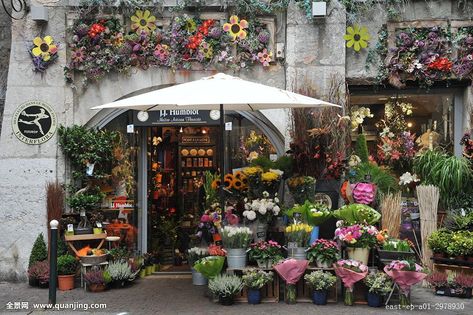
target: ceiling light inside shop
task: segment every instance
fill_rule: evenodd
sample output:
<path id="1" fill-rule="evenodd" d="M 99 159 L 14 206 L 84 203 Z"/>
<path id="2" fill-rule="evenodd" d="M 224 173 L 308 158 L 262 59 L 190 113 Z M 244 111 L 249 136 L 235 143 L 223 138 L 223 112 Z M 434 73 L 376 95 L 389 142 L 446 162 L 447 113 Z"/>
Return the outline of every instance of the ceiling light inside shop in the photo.
<path id="1" fill-rule="evenodd" d="M 182 133 L 183 133 L 183 127 L 180 127 L 179 132 Z"/>
<path id="2" fill-rule="evenodd" d="M 407 125 L 408 128 L 412 128 L 413 127 L 413 123 L 412 122 L 408 122 Z"/>

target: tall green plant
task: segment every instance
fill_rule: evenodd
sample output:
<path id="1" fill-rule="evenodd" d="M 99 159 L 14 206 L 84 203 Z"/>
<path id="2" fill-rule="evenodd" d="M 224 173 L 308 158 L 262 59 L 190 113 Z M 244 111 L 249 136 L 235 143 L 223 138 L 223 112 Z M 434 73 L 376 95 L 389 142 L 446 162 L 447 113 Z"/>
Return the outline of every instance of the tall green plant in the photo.
<path id="1" fill-rule="evenodd" d="M 44 240 L 43 233 L 40 233 L 36 239 L 33 245 L 29 259 L 29 262 L 28 267 L 30 267 L 36 262 L 43 261 L 47 260 L 48 256 L 48 253 L 46 244 Z"/>
<path id="2" fill-rule="evenodd" d="M 350 174 L 350 181 L 355 182 L 363 182 L 368 174 L 370 177 L 372 182 L 376 184 L 378 192 L 381 194 L 385 194 L 389 192 L 394 192 L 399 190 L 398 182 L 396 178 L 391 174 L 381 168 L 380 167 L 370 163 L 362 163 L 354 168 L 352 174 Z"/>
<path id="3" fill-rule="evenodd" d="M 360 158 L 363 163 L 368 163 L 369 161 L 369 155 L 367 143 L 366 138 L 364 134 L 359 134 L 357 138 L 356 143 L 355 151 L 356 155 Z"/>

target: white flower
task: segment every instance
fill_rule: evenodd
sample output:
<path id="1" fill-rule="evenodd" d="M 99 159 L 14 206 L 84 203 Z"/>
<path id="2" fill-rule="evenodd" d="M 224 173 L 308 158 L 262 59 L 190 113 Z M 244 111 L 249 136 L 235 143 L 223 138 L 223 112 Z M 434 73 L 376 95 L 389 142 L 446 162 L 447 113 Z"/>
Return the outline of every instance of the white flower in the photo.
<path id="1" fill-rule="evenodd" d="M 258 209 L 258 212 L 263 215 L 265 215 L 267 211 L 266 207 L 263 205 Z"/>
<path id="2" fill-rule="evenodd" d="M 344 223 L 344 221 L 342 220 L 340 220 L 336 222 L 336 227 L 338 228 L 343 227 Z"/>
<path id="3" fill-rule="evenodd" d="M 350 167 L 354 167 L 360 164 L 361 162 L 361 158 L 356 155 L 351 155 L 349 161 L 349 165 Z"/>
<path id="4" fill-rule="evenodd" d="M 273 173 L 278 174 L 280 176 L 281 176 L 285 173 L 284 172 L 278 169 L 270 169 L 269 171 Z"/>
<path id="5" fill-rule="evenodd" d="M 246 216 L 248 220 L 250 220 L 251 221 L 256 219 L 256 212 L 251 210 L 252 211 L 248 211 L 247 216 Z"/>
<path id="6" fill-rule="evenodd" d="M 406 172 L 400 176 L 400 179 L 399 184 L 402 185 L 406 185 L 411 183 L 412 182 L 418 182 L 419 180 L 419 179 L 416 174 L 412 175 L 411 174 L 410 172 Z"/>
<path id="7" fill-rule="evenodd" d="M 279 203 L 279 199 L 276 197 L 275 196 L 274 201 L 275 203 Z"/>
<path id="8" fill-rule="evenodd" d="M 264 198 L 265 196 L 265 198 L 269 197 L 269 193 L 266 191 L 265 190 L 262 194 Z"/>
<path id="9" fill-rule="evenodd" d="M 278 215 L 280 211 L 280 207 L 277 205 L 272 208 L 274 209 L 272 209 L 274 214 L 277 215 Z"/>

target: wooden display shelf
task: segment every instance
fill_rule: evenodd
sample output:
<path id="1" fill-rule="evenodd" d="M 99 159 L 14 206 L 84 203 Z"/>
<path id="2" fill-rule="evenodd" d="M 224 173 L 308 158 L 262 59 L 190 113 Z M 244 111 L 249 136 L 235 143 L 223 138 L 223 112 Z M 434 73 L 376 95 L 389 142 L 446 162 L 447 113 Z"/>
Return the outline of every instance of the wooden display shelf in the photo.
<path id="1" fill-rule="evenodd" d="M 102 234 L 93 234 L 73 235 L 65 235 L 65 240 L 68 245 L 74 253 L 78 256 L 79 256 L 78 251 L 75 247 L 73 243 L 76 241 L 100 240 L 100 242 L 96 248 L 100 249 L 103 245 L 108 234 L 104 233 L 100 233 Z"/>
<path id="2" fill-rule="evenodd" d="M 456 273 L 459 273 L 467 275 L 473 275 L 473 267 L 460 265 L 446 264 L 434 263 L 433 266 L 434 271 L 443 272 L 448 271 L 452 271 Z"/>

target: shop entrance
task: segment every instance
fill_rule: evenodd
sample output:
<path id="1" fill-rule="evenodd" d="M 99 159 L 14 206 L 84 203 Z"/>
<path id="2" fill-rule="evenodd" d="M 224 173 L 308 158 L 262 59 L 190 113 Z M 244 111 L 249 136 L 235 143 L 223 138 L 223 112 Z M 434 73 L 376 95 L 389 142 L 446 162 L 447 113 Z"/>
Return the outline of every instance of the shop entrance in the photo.
<path id="1" fill-rule="evenodd" d="M 162 271 L 191 271 L 184 259 L 187 249 L 191 247 L 196 229 L 197 219 L 203 211 L 205 195 L 202 188 L 205 172 L 216 173 L 219 167 L 218 160 L 219 156 L 217 146 L 220 128 L 208 126 L 183 126 L 174 127 L 164 126 L 144 128 L 147 142 L 147 159 L 148 233 L 147 246 L 159 259 Z"/>

